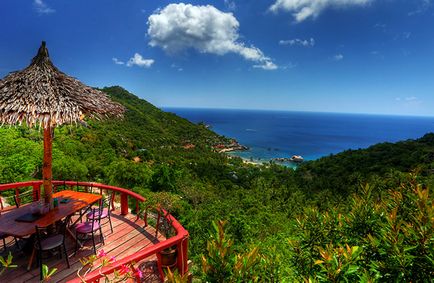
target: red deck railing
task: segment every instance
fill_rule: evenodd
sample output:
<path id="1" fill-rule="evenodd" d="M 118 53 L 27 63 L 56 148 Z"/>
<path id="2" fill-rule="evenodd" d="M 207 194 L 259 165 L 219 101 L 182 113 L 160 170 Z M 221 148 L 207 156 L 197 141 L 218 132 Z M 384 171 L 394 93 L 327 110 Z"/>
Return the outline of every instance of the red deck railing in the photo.
<path id="1" fill-rule="evenodd" d="M 101 270 L 96 270 L 86 275 L 84 279 L 87 282 L 98 282 L 103 276 L 103 274 L 110 274 L 120 269 L 122 265 L 139 262 L 151 256 L 156 255 L 159 263 L 158 265 L 160 276 L 164 276 L 161 265 L 161 257 L 160 252 L 165 249 L 176 245 L 178 250 L 177 257 L 177 267 L 181 275 L 188 273 L 188 252 L 188 239 L 189 235 L 187 230 L 171 215 L 163 211 L 164 216 L 168 222 L 176 232 L 176 235 L 152 246 L 143 249 L 133 254 L 118 260 L 114 263 L 105 267 Z M 61 186 L 73 188 L 74 187 L 83 187 L 86 191 L 96 189 L 100 189 L 99 193 L 102 194 L 103 190 L 110 191 L 120 195 L 121 215 L 127 215 L 129 211 L 128 201 L 129 197 L 135 200 L 135 210 L 139 218 L 139 203 L 147 201 L 144 197 L 138 194 L 126 189 L 98 183 L 88 182 L 64 181 L 53 181 L 53 190 L 56 191 L 57 187 Z M 33 201 L 39 200 L 41 193 L 42 180 L 37 181 L 32 181 L 4 184 L 0 184 L 0 192 L 13 189 L 15 192 L 15 197 L 20 203 L 20 189 L 28 187 L 32 189 Z M 77 278 L 68 282 L 72 283 L 78 283 L 83 281 Z M 4 210 L 4 205 L 0 198 L 0 209 Z"/>

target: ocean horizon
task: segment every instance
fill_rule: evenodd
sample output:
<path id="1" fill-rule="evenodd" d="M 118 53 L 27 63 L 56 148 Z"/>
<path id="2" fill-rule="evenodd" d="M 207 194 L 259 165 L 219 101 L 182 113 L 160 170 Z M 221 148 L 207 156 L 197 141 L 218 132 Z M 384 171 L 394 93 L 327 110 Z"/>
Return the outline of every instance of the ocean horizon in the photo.
<path id="1" fill-rule="evenodd" d="M 394 142 L 422 137 L 425 133 L 434 132 L 434 117 L 386 115 L 380 114 L 360 114 L 292 111 L 264 110 L 230 109 L 191 108 L 166 107 L 162 110 L 174 113 L 195 123 L 202 122 L 209 125 L 212 130 L 221 135 L 234 138 L 241 144 L 249 147 L 248 151 L 233 152 L 232 154 L 257 162 L 266 162 L 275 158 L 290 157 L 294 155 L 300 155 L 306 160 L 313 160 L 350 149 L 357 149 L 366 148 L 377 143 L 388 142 Z"/>

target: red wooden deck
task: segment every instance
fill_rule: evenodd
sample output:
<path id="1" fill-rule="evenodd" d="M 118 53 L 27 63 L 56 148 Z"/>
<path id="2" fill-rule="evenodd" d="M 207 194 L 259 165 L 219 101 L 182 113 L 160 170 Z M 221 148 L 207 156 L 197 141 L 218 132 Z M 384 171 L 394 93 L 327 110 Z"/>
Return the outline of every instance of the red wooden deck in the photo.
<path id="1" fill-rule="evenodd" d="M 155 237 L 155 229 L 149 226 L 145 228 L 143 219 L 136 220 L 136 215 L 129 214 L 122 216 L 119 210 L 115 210 L 112 215 L 113 233 L 111 233 L 109 222 L 103 224 L 103 233 L 105 237 L 105 245 L 99 242 L 99 235 L 96 236 L 97 250 L 103 249 L 109 257 L 113 256 L 120 259 L 133 254 L 143 249 L 166 239 L 159 234 L 158 237 Z M 75 243 L 72 238 L 67 236 L 67 250 L 71 267 L 67 268 L 66 262 L 64 258 L 60 259 L 57 255 L 50 256 L 50 258 L 44 259 L 43 263 L 48 265 L 50 269 L 54 267 L 58 269 L 50 282 L 65 282 L 77 277 L 76 272 L 81 266 L 79 259 L 88 256 L 92 254 L 92 240 L 86 241 L 81 249 L 74 256 Z M 16 250 L 11 239 L 8 239 L 8 250 L 11 250 L 14 256 L 14 262 L 19 267 L 8 270 L 0 276 L 0 282 L 39 282 L 39 267 L 34 263 L 30 271 L 26 271 L 29 255 Z M 143 282 L 161 282 L 159 278 L 156 266 L 156 257 L 154 256 L 136 264 L 144 269 L 144 275 Z M 6 255 L 3 251 L 1 255 Z"/>

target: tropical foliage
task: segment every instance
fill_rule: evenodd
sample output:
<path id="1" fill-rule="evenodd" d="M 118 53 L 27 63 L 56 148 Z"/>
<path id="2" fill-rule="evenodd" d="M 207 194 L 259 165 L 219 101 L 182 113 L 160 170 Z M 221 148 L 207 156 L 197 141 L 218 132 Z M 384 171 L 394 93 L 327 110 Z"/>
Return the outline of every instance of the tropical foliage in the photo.
<path id="1" fill-rule="evenodd" d="M 379 144 L 363 150 L 351 150 L 303 164 L 296 170 L 273 164 L 257 166 L 245 164 L 238 158 L 230 158 L 213 150 L 214 145 L 230 143 L 229 139 L 217 135 L 202 124 L 196 125 L 173 114 L 164 112 L 119 87 L 111 87 L 102 89 L 128 109 L 123 120 L 87 121 L 87 126 L 65 126 L 56 129 L 53 150 L 53 173 L 55 179 L 94 181 L 125 187 L 146 196 L 153 207 L 161 199 L 169 201 L 171 212 L 190 232 L 189 254 L 195 264 L 192 269 L 194 277 L 210 281 L 241 282 L 246 278 L 250 281 L 282 282 L 307 281 L 380 281 L 432 281 L 434 266 L 433 204 L 430 192 L 434 186 L 432 174 L 434 167 L 434 134 L 428 134 L 417 140 Z M 42 135 L 39 129 L 13 128 L 0 128 L 0 182 L 4 183 L 41 178 L 42 158 Z"/>

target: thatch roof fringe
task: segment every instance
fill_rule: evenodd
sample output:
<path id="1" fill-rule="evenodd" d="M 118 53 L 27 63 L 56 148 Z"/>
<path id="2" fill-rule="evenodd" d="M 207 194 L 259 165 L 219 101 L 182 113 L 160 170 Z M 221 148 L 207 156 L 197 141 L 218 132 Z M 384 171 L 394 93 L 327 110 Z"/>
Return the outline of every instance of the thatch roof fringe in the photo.
<path id="1" fill-rule="evenodd" d="M 0 124 L 16 124 L 24 122 L 30 126 L 41 124 L 45 127 L 49 124 L 52 126 L 80 122 L 86 116 L 93 118 L 103 118 L 107 116 L 122 116 L 125 108 L 119 104 L 112 101 L 105 93 L 87 86 L 83 84 L 76 79 L 65 74 L 57 69 L 50 60 L 48 50 L 43 41 L 37 55 L 32 60 L 31 64 L 23 70 L 11 73 L 0 81 Z"/>

